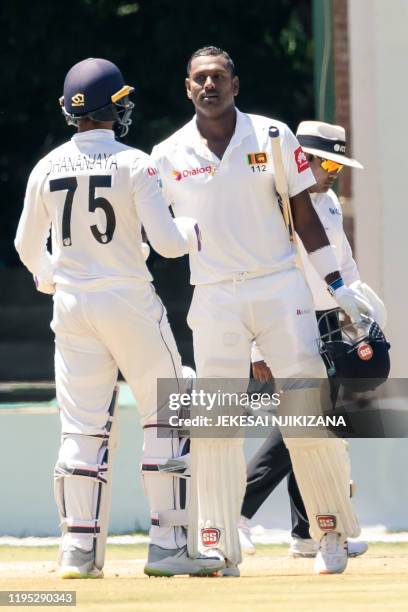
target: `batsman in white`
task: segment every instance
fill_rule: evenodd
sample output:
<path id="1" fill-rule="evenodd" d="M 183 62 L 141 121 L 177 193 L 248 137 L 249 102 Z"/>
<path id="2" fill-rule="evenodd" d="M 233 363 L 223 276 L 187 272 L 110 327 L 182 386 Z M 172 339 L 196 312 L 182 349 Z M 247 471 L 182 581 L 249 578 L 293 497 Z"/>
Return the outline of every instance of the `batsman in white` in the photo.
<path id="1" fill-rule="evenodd" d="M 305 152 L 316 181 L 309 190 L 314 208 L 324 227 L 331 244 L 335 247 L 335 255 L 343 278 L 349 285 L 362 293 L 372 306 L 375 319 L 382 329 L 386 322 L 386 313 L 385 306 L 373 290 L 360 280 L 360 275 L 344 230 L 342 208 L 339 200 L 332 188 L 344 166 L 362 168 L 361 164 L 349 156 L 347 149 L 346 135 L 343 127 L 318 121 L 304 121 L 299 124 L 296 135 Z M 247 487 L 244 499 L 239 530 L 242 549 L 252 555 L 256 550 L 251 540 L 248 519 L 252 518 L 262 504 L 284 477 L 288 476 L 288 488 L 291 504 L 292 526 L 292 542 L 289 553 L 295 557 L 314 557 L 318 550 L 318 543 L 309 537 L 309 526 L 303 502 L 294 477 L 289 454 L 279 432 L 274 432 L 265 441 L 251 460 L 247 469 Z M 338 306 L 327 290 L 326 286 L 310 263 L 303 245 L 299 242 L 302 265 L 309 285 L 312 291 L 317 320 L 320 321 L 321 333 L 327 333 L 327 329 L 323 329 L 327 324 L 323 315 L 330 312 L 330 317 L 334 319 L 334 327 L 338 326 L 336 313 L 332 310 Z M 252 365 L 254 378 L 267 383 L 273 379 L 272 374 L 254 342 L 252 349 Z M 367 549 L 367 543 L 352 540 L 347 543 L 348 556 L 353 557 L 364 553 Z"/>
<path id="2" fill-rule="evenodd" d="M 178 482 L 166 464 L 181 453 L 177 436 L 159 438 L 157 432 L 160 425 L 161 398 L 157 397 L 157 378 L 181 378 L 181 362 L 164 307 L 151 284 L 152 278 L 144 262 L 141 243 L 141 223 L 155 249 L 165 257 L 177 257 L 200 248 L 198 227 L 193 219 L 173 220 L 163 199 L 159 176 L 150 159 L 145 153 L 121 143 L 115 139 L 114 126 L 122 137 L 128 131 L 133 104 L 128 97 L 134 89 L 125 84 L 120 69 L 105 59 L 89 58 L 73 66 L 66 75 L 61 106 L 68 123 L 76 126 L 77 132 L 71 139 L 41 159 L 31 173 L 15 242 L 22 261 L 35 276 L 38 290 L 54 294 L 54 312 L 51 326 L 55 334 L 55 366 L 56 388 L 62 426 L 62 440 L 55 471 L 55 493 L 63 534 L 60 553 L 60 574 L 62 578 L 102 577 L 110 503 L 112 452 L 115 446 L 115 414 L 118 367 L 128 382 L 137 401 L 144 430 L 142 473 L 152 515 L 177 513 Z M 187 556 L 185 531 L 180 527 L 152 525 L 147 574 L 151 562 L 163 557 L 173 557 L 169 575 L 211 573 L 223 566 L 219 559 L 200 558 L 192 559 Z M 46 250 L 50 226 L 52 230 L 52 255 Z"/>
<path id="3" fill-rule="evenodd" d="M 345 285 L 338 271 L 338 264 L 321 223 L 310 201 L 308 189 L 315 181 L 299 142 L 285 124 L 266 117 L 245 114 L 236 109 L 234 102 L 239 90 L 239 82 L 230 56 L 218 47 L 206 47 L 195 52 L 188 63 L 186 83 L 187 94 L 197 113 L 191 121 L 155 148 L 152 153 L 163 181 L 165 198 L 177 215 L 191 215 L 197 218 L 204 235 L 202 252 L 190 253 L 191 281 L 195 289 L 187 321 L 192 329 L 197 373 L 199 378 L 247 379 L 250 365 L 251 342 L 255 339 L 267 363 L 279 377 L 324 378 L 325 374 L 316 341 L 318 334 L 310 290 L 295 263 L 296 254 L 281 213 L 275 191 L 276 175 L 271 149 L 270 125 L 278 128 L 295 229 L 302 239 L 314 267 L 330 288 L 337 303 L 354 319 L 371 310 L 367 301 Z M 246 481 L 245 465 L 242 444 L 235 439 L 193 439 L 191 443 L 192 490 L 197 496 L 197 508 L 189 514 L 188 544 L 190 553 L 217 548 L 227 560 L 223 575 L 238 576 L 241 553 L 237 528 Z M 311 439 L 287 438 L 286 442 L 311 521 L 311 533 L 320 544 L 317 572 L 342 572 L 347 565 L 346 538 L 359 535 L 359 527 L 346 490 L 342 487 L 344 443 L 336 439 Z M 194 479 L 198 459 L 201 473 Z"/>

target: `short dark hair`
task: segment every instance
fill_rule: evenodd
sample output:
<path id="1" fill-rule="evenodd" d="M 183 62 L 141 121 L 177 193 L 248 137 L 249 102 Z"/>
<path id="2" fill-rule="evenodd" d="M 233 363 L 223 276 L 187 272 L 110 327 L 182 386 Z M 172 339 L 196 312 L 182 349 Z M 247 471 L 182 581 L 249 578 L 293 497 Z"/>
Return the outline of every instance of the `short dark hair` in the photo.
<path id="1" fill-rule="evenodd" d="M 192 54 L 188 62 L 187 67 L 187 76 L 189 76 L 191 68 L 192 61 L 196 58 L 202 56 L 222 56 L 227 62 L 228 67 L 231 73 L 231 77 L 235 75 L 235 66 L 233 61 L 228 53 L 224 50 L 220 48 L 213 46 L 206 46 L 199 49 Z"/>

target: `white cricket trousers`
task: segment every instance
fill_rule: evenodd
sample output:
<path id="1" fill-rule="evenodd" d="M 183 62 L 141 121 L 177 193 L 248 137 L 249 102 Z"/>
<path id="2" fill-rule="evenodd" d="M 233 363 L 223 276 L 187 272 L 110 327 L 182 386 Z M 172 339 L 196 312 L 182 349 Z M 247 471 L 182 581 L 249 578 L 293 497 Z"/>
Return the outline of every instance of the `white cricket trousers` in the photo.
<path id="1" fill-rule="evenodd" d="M 260 351 L 276 378 L 326 378 L 326 372 L 318 350 L 318 332 L 312 295 L 301 271 L 297 267 L 254 278 L 245 278 L 245 273 L 236 275 L 235 279 L 196 287 L 187 320 L 193 332 L 194 353 L 198 378 L 247 379 L 249 373 L 251 344 L 255 339 Z M 304 500 L 310 523 L 312 536 L 317 540 L 322 537 L 327 522 L 321 520 L 321 515 L 330 515 L 332 523 L 344 537 L 357 535 L 359 528 L 348 497 L 349 468 L 343 442 L 335 438 L 303 438 L 284 438 L 293 462 L 295 475 Z M 222 483 L 216 480 L 222 477 L 213 473 L 209 479 L 215 495 L 222 489 Z M 192 453 L 201 452 L 207 441 L 203 439 L 196 439 L 191 442 Z M 244 491 L 242 467 L 238 467 L 236 477 L 236 489 Z M 239 516 L 241 500 L 237 496 L 231 518 L 234 523 Z M 210 516 L 200 516 L 201 524 L 215 526 Z M 204 506 L 200 498 L 197 505 Z M 235 464 L 241 464 L 236 457 Z M 198 491 L 198 496 L 206 494 Z"/>
<path id="2" fill-rule="evenodd" d="M 325 378 L 325 371 L 318 349 L 318 331 L 312 297 L 302 273 L 295 267 L 265 276 L 240 280 L 230 280 L 212 284 L 200 285 L 195 288 L 192 302 L 188 316 L 188 322 L 193 332 L 194 350 L 197 374 L 199 378 L 213 377 L 238 378 L 246 379 L 249 373 L 251 344 L 254 339 L 264 359 L 277 378 L 298 377 Z"/>
<path id="3" fill-rule="evenodd" d="M 55 370 L 57 397 L 65 440 L 60 449 L 59 462 L 88 465 L 97 463 L 98 445 L 92 437 L 104 432 L 113 391 L 117 378 L 119 368 L 134 394 L 143 426 L 157 424 L 157 378 L 182 378 L 181 361 L 164 307 L 150 283 L 136 281 L 126 286 L 110 284 L 99 290 L 80 292 L 58 288 L 54 298 L 54 314 L 51 326 L 55 334 Z M 66 479 L 65 488 L 67 517 L 76 520 L 92 520 L 92 496 L 93 484 L 85 479 Z M 175 483 L 171 476 L 159 474 L 143 474 L 144 485 L 152 514 L 175 508 Z M 162 462 L 179 455 L 178 438 L 158 438 L 156 427 L 144 430 L 143 463 Z M 180 541 L 180 529 L 152 526 L 150 533 L 153 542 L 165 548 L 172 548 L 185 543 L 185 537 Z M 66 434 L 75 436 L 75 443 L 67 441 Z"/>

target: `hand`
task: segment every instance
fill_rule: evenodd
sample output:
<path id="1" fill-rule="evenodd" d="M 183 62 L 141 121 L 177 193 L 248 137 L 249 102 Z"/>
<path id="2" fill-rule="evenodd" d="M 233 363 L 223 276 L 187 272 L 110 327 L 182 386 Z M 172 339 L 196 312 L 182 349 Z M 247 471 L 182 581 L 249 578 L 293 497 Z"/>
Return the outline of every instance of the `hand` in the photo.
<path id="1" fill-rule="evenodd" d="M 149 257 L 150 253 L 150 247 L 148 243 L 142 241 L 141 246 L 142 253 L 145 263 Z"/>
<path id="2" fill-rule="evenodd" d="M 176 217 L 174 220 L 179 230 L 188 241 L 192 252 L 197 251 L 201 251 L 202 245 L 202 239 L 200 230 L 198 224 L 195 219 L 188 217 Z"/>
<path id="3" fill-rule="evenodd" d="M 339 306 L 342 309 L 348 314 L 354 323 L 359 323 L 362 319 L 362 314 L 373 318 L 373 310 L 366 298 L 356 291 L 349 287 L 343 285 L 335 290 L 332 295 Z"/>
<path id="4" fill-rule="evenodd" d="M 266 361 L 260 360 L 262 361 L 257 361 L 252 363 L 252 367 L 253 377 L 257 380 L 263 382 L 268 382 L 273 380 L 273 376 L 270 369 L 265 362 Z"/>
<path id="5" fill-rule="evenodd" d="M 55 284 L 51 282 L 45 281 L 38 276 L 34 274 L 33 278 L 37 291 L 47 294 L 52 295 L 56 294 L 55 293 Z"/>
<path id="6" fill-rule="evenodd" d="M 387 321 L 387 313 L 386 308 L 383 302 L 375 292 L 367 284 L 362 282 L 359 280 L 350 284 L 350 288 L 357 292 L 360 295 L 367 300 L 371 307 L 373 311 L 373 318 L 378 324 L 381 329 L 384 329 Z"/>

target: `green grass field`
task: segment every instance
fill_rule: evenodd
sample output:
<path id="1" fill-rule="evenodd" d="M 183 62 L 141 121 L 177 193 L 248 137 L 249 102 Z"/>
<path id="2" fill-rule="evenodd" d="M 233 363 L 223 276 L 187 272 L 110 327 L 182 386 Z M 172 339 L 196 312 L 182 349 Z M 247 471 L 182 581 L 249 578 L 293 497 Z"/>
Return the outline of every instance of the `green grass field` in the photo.
<path id="1" fill-rule="evenodd" d="M 313 574 L 313 560 L 288 558 L 286 546 L 258 546 L 256 557 L 246 557 L 241 567 L 241 578 L 148 578 L 142 573 L 147 546 L 108 546 L 104 580 L 60 580 L 57 575 L 56 547 L 29 548 L 0 546 L 0 590 L 75 590 L 77 594 L 77 611 L 127 612 L 178 612 L 182 610 L 228 612 L 286 611 L 297 612 L 318 612 L 408 610 L 408 544 L 371 544 L 368 553 L 361 558 L 351 559 L 344 574 L 332 576 L 317 576 Z"/>

